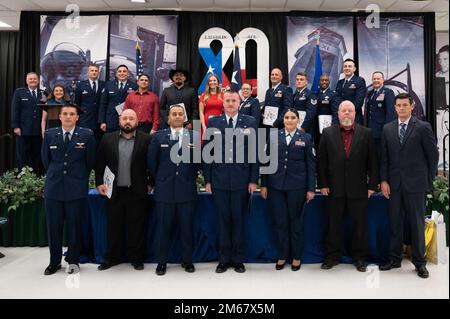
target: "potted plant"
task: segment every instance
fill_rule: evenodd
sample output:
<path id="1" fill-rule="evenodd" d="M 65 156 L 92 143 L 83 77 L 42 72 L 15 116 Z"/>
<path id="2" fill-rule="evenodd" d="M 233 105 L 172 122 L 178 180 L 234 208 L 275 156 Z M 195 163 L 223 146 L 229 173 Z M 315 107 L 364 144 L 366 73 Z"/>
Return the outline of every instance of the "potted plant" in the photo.
<path id="1" fill-rule="evenodd" d="M 446 225 L 446 240 L 448 246 L 449 238 L 449 181 L 448 177 L 439 175 L 435 180 L 433 184 L 433 191 L 428 194 L 427 195 L 426 215 L 430 215 L 433 210 L 437 211 L 443 214 Z"/>

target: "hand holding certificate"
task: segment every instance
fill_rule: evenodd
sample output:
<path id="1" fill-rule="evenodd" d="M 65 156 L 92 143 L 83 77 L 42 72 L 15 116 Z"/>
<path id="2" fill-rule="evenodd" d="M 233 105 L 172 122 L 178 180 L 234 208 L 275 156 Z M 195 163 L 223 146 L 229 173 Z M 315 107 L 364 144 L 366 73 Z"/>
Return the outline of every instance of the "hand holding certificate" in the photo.
<path id="1" fill-rule="evenodd" d="M 264 113 L 264 117 L 263 124 L 273 126 L 273 124 L 276 120 L 278 118 L 278 114 L 279 108 L 277 107 L 269 106 L 265 106 Z"/>
<path id="2" fill-rule="evenodd" d="M 115 178 L 115 176 L 109 168 L 107 165 L 105 168 L 103 179 L 104 184 L 105 188 L 105 195 L 109 198 L 111 198 L 112 194 L 113 187 L 113 183 Z"/>

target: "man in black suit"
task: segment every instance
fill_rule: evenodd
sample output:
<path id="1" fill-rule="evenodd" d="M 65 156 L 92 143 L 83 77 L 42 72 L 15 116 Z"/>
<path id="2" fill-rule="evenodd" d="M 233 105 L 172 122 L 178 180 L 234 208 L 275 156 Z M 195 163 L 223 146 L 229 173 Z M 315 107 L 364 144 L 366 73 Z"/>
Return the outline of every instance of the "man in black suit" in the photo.
<path id="1" fill-rule="evenodd" d="M 184 104 L 187 120 L 184 124 L 187 129 L 192 129 L 192 120 L 199 120 L 198 97 L 195 89 L 186 84 L 188 77 L 188 71 L 180 69 L 176 69 L 169 72 L 169 78 L 173 81 L 173 85 L 164 89 L 160 101 L 160 129 L 168 128 L 167 121 L 167 117 L 168 111 L 171 105 L 179 104 Z"/>
<path id="2" fill-rule="evenodd" d="M 105 262 L 99 265 L 98 270 L 104 270 L 120 263 L 123 249 L 124 223 L 127 231 L 127 252 L 128 258 L 136 270 L 142 270 L 146 251 L 146 235 L 147 223 L 146 204 L 148 189 L 151 182 L 148 176 L 146 158 L 150 135 L 136 130 L 138 123 L 136 114 L 131 108 L 123 111 L 119 119 L 120 131 L 111 132 L 104 135 L 99 146 L 96 169 L 96 184 L 100 195 L 107 195 L 104 180 L 104 172 L 107 166 L 114 176 L 111 198 L 106 200 L 105 206 L 107 213 L 107 232 L 108 248 Z"/>
<path id="3" fill-rule="evenodd" d="M 319 144 L 318 161 L 318 185 L 323 195 L 327 196 L 326 203 L 326 209 L 328 217 L 328 233 L 326 243 L 326 257 L 321 269 L 329 269 L 338 264 L 341 256 L 341 234 L 343 215 L 346 210 L 352 219 L 353 229 L 352 247 L 351 252 L 356 270 L 366 272 L 365 258 L 368 250 L 367 221 L 367 215 L 368 199 L 378 187 L 378 166 L 375 146 L 370 129 L 355 123 L 356 112 L 354 104 L 349 101 L 343 101 L 339 107 L 338 115 L 340 124 L 325 128 Z"/>
<path id="4" fill-rule="evenodd" d="M 412 97 L 406 93 L 401 93 L 395 97 L 395 108 L 399 119 L 384 125 L 382 136 L 381 174 L 381 189 L 384 196 L 389 200 L 391 241 L 390 248 L 390 260 L 385 264 L 379 267 L 382 271 L 401 267 L 403 236 L 405 218 L 410 222 L 405 225 L 410 228 L 412 251 L 412 259 L 419 277 L 428 278 L 429 274 L 426 268 L 424 227 L 425 195 L 432 188 L 432 184 L 436 174 L 439 155 L 434 134 L 429 123 L 419 120 L 412 116 L 414 105 Z"/>

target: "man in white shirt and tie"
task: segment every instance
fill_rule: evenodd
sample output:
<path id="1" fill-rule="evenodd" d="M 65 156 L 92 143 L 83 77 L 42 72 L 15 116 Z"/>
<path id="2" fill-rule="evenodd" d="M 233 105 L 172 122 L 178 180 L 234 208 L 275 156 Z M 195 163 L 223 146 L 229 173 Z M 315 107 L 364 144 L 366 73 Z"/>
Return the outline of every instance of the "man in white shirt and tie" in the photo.
<path id="1" fill-rule="evenodd" d="M 95 138 L 98 146 L 102 135 L 102 132 L 99 127 L 98 118 L 101 96 L 105 85 L 104 81 L 99 80 L 99 66 L 94 63 L 90 63 L 88 67 L 88 79 L 83 81 L 78 81 L 75 93 L 75 104 L 78 105 L 83 112 L 80 115 L 78 125 L 84 127 L 91 129 L 94 133 Z"/>

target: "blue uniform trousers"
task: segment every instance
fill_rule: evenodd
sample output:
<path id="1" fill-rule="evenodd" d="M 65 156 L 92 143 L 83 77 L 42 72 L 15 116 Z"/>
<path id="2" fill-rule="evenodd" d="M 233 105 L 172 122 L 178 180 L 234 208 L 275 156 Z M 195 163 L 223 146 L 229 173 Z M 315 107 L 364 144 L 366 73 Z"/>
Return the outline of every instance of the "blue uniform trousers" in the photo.
<path id="1" fill-rule="evenodd" d="M 81 217 L 86 207 L 86 200 L 85 198 L 68 201 L 62 201 L 45 198 L 45 204 L 48 239 L 50 254 L 50 265 L 56 266 L 61 263 L 62 255 L 63 232 L 64 228 L 64 220 L 66 220 L 66 228 L 68 235 L 68 248 L 66 260 L 69 264 L 79 264 L 81 241 Z"/>
<path id="2" fill-rule="evenodd" d="M 268 202 L 272 216 L 278 253 L 278 259 L 282 260 L 293 259 L 300 259 L 303 251 L 303 213 L 306 196 L 306 192 L 303 190 L 291 190 L 285 191 L 269 188 L 268 191 Z"/>

